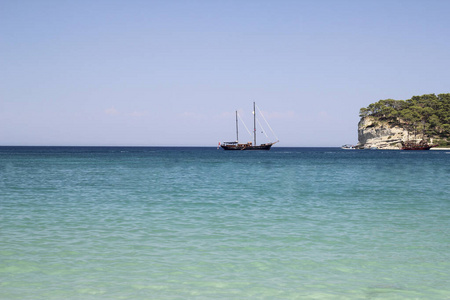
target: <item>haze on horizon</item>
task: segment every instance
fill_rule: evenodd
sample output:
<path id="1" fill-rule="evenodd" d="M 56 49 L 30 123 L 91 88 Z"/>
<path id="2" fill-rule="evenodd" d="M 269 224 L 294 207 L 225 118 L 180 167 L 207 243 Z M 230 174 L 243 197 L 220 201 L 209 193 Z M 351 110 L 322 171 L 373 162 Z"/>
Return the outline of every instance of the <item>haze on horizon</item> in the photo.
<path id="1" fill-rule="evenodd" d="M 450 1 L 404 1 L 400 0 L 362 1 L 289 1 L 205 1 L 103 1 L 10 1 L 0 0 L 0 145 L 57 145 L 216 146 L 218 141 L 234 140 L 234 111 L 239 110 L 250 126 L 252 102 L 256 101 L 280 140 L 279 146 L 336 146 L 357 142 L 358 109 L 381 99 L 408 99 L 414 95 L 449 93 L 450 47 Z"/>

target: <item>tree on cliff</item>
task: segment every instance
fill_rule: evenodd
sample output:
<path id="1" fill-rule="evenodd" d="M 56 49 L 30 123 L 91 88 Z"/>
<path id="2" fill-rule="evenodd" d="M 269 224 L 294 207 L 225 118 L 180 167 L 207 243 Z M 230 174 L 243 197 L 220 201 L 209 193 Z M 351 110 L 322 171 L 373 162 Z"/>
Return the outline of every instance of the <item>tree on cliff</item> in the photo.
<path id="1" fill-rule="evenodd" d="M 431 136 L 436 136 L 442 139 L 443 143 L 450 143 L 450 93 L 437 95 L 433 94 L 427 94 L 420 96 L 414 96 L 410 99 L 406 100 L 395 100 L 391 99 L 381 100 L 371 104 L 367 107 L 360 109 L 360 117 L 366 117 L 370 116 L 375 118 L 405 127 L 409 131 L 413 131 L 422 132 L 426 135 Z"/>

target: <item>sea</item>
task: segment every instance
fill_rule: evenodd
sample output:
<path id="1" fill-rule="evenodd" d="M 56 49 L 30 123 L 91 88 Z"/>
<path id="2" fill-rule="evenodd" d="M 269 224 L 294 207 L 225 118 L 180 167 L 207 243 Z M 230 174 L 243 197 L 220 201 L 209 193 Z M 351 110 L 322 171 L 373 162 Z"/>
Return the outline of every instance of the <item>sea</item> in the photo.
<path id="1" fill-rule="evenodd" d="M 0 147 L 0 299 L 295 299 L 450 299 L 450 151 L 343 150 L 339 148 L 293 148 L 273 147 L 271 151 L 226 151 L 208 147 Z"/>

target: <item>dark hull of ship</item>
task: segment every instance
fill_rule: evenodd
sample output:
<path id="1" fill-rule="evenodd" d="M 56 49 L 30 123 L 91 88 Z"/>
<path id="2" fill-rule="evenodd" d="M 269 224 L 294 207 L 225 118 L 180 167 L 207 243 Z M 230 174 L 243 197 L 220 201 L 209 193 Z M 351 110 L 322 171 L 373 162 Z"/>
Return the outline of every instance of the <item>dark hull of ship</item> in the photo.
<path id="1" fill-rule="evenodd" d="M 221 145 L 221 147 L 225 150 L 270 150 L 273 144 L 263 144 L 258 146 L 254 146 L 243 144 L 240 144 L 236 145 Z"/>

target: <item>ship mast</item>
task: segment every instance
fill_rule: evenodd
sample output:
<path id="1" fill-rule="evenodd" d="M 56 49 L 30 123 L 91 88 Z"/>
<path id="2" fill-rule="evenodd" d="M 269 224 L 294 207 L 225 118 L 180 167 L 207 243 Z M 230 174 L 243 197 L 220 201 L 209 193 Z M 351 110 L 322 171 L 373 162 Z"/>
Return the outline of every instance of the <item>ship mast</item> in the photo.
<path id="1" fill-rule="evenodd" d="M 236 109 L 236 140 L 237 144 L 239 142 L 238 133 L 238 113 Z"/>
<path id="2" fill-rule="evenodd" d="M 253 102 L 253 107 L 254 123 L 254 146 L 256 146 L 256 115 L 255 102 Z"/>

